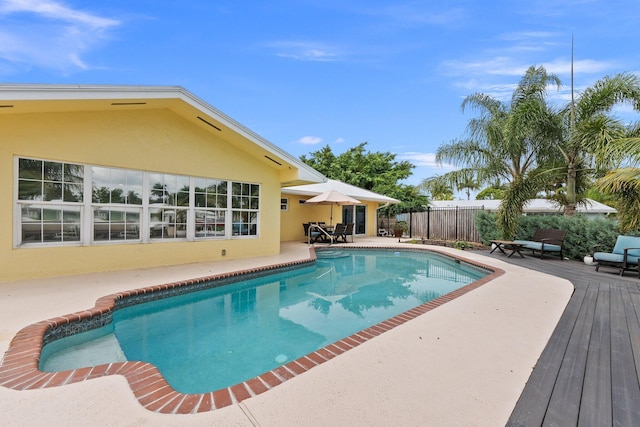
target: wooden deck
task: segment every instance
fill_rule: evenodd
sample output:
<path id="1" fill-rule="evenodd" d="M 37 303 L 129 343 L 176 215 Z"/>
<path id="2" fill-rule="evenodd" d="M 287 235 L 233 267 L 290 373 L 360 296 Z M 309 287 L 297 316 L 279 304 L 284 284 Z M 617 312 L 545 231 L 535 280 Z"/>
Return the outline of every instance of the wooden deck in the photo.
<path id="1" fill-rule="evenodd" d="M 507 424 L 507 426 L 640 426 L 640 280 L 635 272 L 627 272 L 623 278 L 611 269 L 602 268 L 600 272 L 595 272 L 594 267 L 571 261 L 563 261 L 549 257 L 542 260 L 531 256 L 508 258 L 498 252 L 490 256 L 515 264 L 568 279 L 575 285 L 575 291 L 557 326 L 539 360 Z"/>

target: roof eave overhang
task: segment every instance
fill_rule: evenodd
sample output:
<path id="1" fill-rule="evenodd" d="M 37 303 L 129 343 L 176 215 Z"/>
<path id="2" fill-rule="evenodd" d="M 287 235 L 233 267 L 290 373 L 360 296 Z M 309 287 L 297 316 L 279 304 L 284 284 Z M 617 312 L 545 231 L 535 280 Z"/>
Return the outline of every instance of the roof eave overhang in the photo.
<path id="1" fill-rule="evenodd" d="M 301 161 L 180 86 L 145 86 L 95 85 L 64 85 L 12 84 L 10 85 L 0 85 L 0 113 L 21 112 L 19 103 L 24 102 L 31 104 L 64 101 L 89 102 L 94 101 L 110 101 L 109 106 L 135 109 L 152 108 L 168 108 L 209 130 L 221 132 L 228 129 L 260 149 L 254 151 L 255 155 L 280 172 L 280 183 L 284 186 L 326 182 L 326 177 Z M 180 101 L 191 108 L 185 108 L 174 101 Z M 104 102 L 101 106 L 95 105 L 96 109 L 105 108 Z"/>

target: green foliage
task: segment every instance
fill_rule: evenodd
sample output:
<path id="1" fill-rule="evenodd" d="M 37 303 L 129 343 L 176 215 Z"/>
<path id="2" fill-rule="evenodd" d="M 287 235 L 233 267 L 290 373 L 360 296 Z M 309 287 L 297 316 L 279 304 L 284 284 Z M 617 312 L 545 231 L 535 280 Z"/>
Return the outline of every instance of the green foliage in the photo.
<path id="1" fill-rule="evenodd" d="M 453 247 L 460 250 L 463 250 L 467 248 L 472 248 L 473 246 L 473 245 L 465 241 L 455 241 Z"/>
<path id="2" fill-rule="evenodd" d="M 414 165 L 407 161 L 395 161 L 396 154 L 388 152 L 372 152 L 366 151 L 366 141 L 336 156 L 328 145 L 319 150 L 300 157 L 301 161 L 315 169 L 329 178 L 342 181 L 361 188 L 379 193 L 400 200 L 402 204 L 389 206 L 381 213 L 388 215 L 403 212 L 425 210 L 429 199 L 414 186 L 403 184 L 399 182 L 411 176 Z"/>
<path id="3" fill-rule="evenodd" d="M 407 221 L 397 221 L 396 225 L 394 226 L 394 230 L 402 231 L 403 233 L 407 233 L 409 229 L 409 225 Z"/>
<path id="4" fill-rule="evenodd" d="M 482 189 L 476 196 L 476 200 L 500 200 L 504 198 L 506 187 L 504 186 L 492 186 Z"/>
<path id="5" fill-rule="evenodd" d="M 568 230 L 563 246 L 564 257 L 581 261 L 586 253 L 592 254 L 594 245 L 599 245 L 597 251 L 608 251 L 612 249 L 617 237 L 620 233 L 616 222 L 608 219 L 588 219 L 581 215 L 570 217 L 558 215 L 529 215 L 521 217 L 514 239 L 519 240 L 526 240 L 532 237 L 536 229 L 547 228 L 554 228 Z M 499 233 L 496 229 L 496 214 L 487 212 L 480 212 L 476 217 L 476 225 L 483 244 L 489 245 L 491 240 L 500 239 Z"/>
<path id="6" fill-rule="evenodd" d="M 485 245 L 489 245 L 491 240 L 496 240 L 500 239 L 500 234 L 496 226 L 497 221 L 495 213 L 491 213 L 483 210 L 477 213 L 475 217 L 475 222 L 476 228 L 480 236 L 481 242 Z"/>
<path id="7" fill-rule="evenodd" d="M 613 195 L 617 197 L 616 207 L 618 211 L 618 218 L 620 222 L 620 228 L 623 232 L 640 231 L 640 168 L 631 167 L 629 168 L 622 168 L 612 171 L 602 178 L 598 180 L 597 185 L 600 190 Z"/>
<path id="8" fill-rule="evenodd" d="M 402 180 L 407 178 L 412 174 L 412 170 L 415 166 L 407 161 L 395 161 L 396 154 L 388 152 L 370 152 L 365 150 L 368 143 L 364 142 L 336 156 L 328 145 L 321 149 L 311 153 L 308 157 L 303 155 L 299 158 L 305 163 L 331 179 L 339 180 L 356 186 L 365 189 L 381 193 Z"/>
<path id="9" fill-rule="evenodd" d="M 442 180 L 437 177 L 433 177 L 431 178 L 426 178 L 419 184 L 418 188 L 430 194 L 432 200 L 454 200 L 454 193 L 453 189 L 449 183 Z"/>

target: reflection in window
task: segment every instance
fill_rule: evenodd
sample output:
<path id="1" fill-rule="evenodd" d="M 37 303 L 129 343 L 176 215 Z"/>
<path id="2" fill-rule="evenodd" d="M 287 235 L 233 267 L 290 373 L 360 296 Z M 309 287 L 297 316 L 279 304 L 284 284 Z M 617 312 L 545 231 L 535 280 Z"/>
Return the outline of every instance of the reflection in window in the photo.
<path id="1" fill-rule="evenodd" d="M 31 243 L 80 241 L 80 206 L 64 206 L 53 204 L 23 204 L 21 210 L 21 220 L 22 242 L 26 244 Z"/>
<path id="2" fill-rule="evenodd" d="M 226 233 L 226 213 L 228 194 L 228 181 L 220 180 L 201 178 L 194 178 L 194 185 L 195 225 L 195 238 L 225 237 Z"/>
<path id="3" fill-rule="evenodd" d="M 158 208 L 154 207 L 150 209 L 150 237 L 156 239 L 163 239 L 186 238 L 187 220 L 187 209 L 171 208 Z"/>
<path id="4" fill-rule="evenodd" d="M 141 208 L 99 207 L 94 209 L 93 225 L 94 237 L 94 241 L 131 240 L 140 240 L 140 228 Z"/>
<path id="5" fill-rule="evenodd" d="M 149 176 L 149 203 L 153 205 L 180 206 L 189 206 L 189 177 L 178 175 L 151 173 Z"/>
<path id="6" fill-rule="evenodd" d="M 234 236 L 250 236 L 257 235 L 257 222 L 258 216 L 257 212 L 241 211 L 233 211 L 232 216 L 232 228 Z"/>
<path id="7" fill-rule="evenodd" d="M 259 185 L 253 184 L 233 182 L 232 187 L 232 209 L 259 209 Z"/>
<path id="8" fill-rule="evenodd" d="M 201 178 L 195 178 L 195 208 L 227 208 L 227 203 L 228 185 L 227 181 Z"/>
<path id="9" fill-rule="evenodd" d="M 81 202 L 83 198 L 84 174 L 84 169 L 82 165 L 68 163 L 54 162 L 20 158 L 18 170 L 19 168 L 18 196 L 19 200 L 47 201 L 66 202 Z"/>
<path id="10" fill-rule="evenodd" d="M 143 241 L 167 239 L 195 239 L 258 236 L 260 185 L 215 179 L 96 166 L 23 158 L 17 158 L 17 184 L 16 215 L 21 217 L 16 245 L 56 242 L 71 242 L 84 243 L 118 241 Z M 86 237 L 81 235 L 81 230 L 91 230 Z"/>
<path id="11" fill-rule="evenodd" d="M 222 210 L 208 209 L 195 209 L 195 238 L 216 237 L 224 237 L 226 228 L 225 226 L 226 212 Z"/>
<path id="12" fill-rule="evenodd" d="M 92 167 L 92 199 L 93 203 L 102 203 L 107 204 L 111 203 L 140 205 L 142 204 L 143 174 L 141 171 L 136 171 L 112 168 L 96 167 Z"/>
<path id="13" fill-rule="evenodd" d="M 258 212 L 259 206 L 259 185 L 253 184 L 233 182 L 232 187 L 232 235 L 237 236 L 253 236 L 257 235 Z"/>

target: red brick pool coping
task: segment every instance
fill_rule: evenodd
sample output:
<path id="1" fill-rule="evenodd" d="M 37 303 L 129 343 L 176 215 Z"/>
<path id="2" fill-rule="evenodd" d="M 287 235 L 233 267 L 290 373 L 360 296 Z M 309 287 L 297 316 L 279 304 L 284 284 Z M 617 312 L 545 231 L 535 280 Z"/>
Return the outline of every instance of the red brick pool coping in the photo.
<path id="1" fill-rule="evenodd" d="M 31 390 L 66 385 L 109 375 L 121 375 L 125 377 L 133 393 L 143 407 L 154 412 L 166 414 L 191 414 L 210 411 L 228 406 L 262 393 L 323 363 L 377 336 L 465 294 L 504 274 L 503 270 L 461 257 L 455 258 L 493 272 L 488 275 L 461 288 L 370 327 L 256 377 L 230 387 L 206 393 L 188 394 L 177 392 L 170 386 L 155 366 L 149 362 L 132 361 L 120 362 L 52 373 L 39 371 L 38 367 L 45 333 L 50 329 L 99 316 L 113 311 L 117 300 L 134 296 L 242 275 L 308 263 L 316 259 L 315 251 L 311 247 L 309 259 L 301 260 L 166 284 L 153 286 L 116 293 L 99 298 L 93 308 L 35 323 L 20 330 L 13 339 L 0 364 L 0 386 L 16 390 Z M 406 250 L 410 248 L 386 247 L 350 247 L 348 248 Z M 452 255 L 429 248 L 428 251 Z M 416 247 L 409 250 L 424 250 Z"/>

